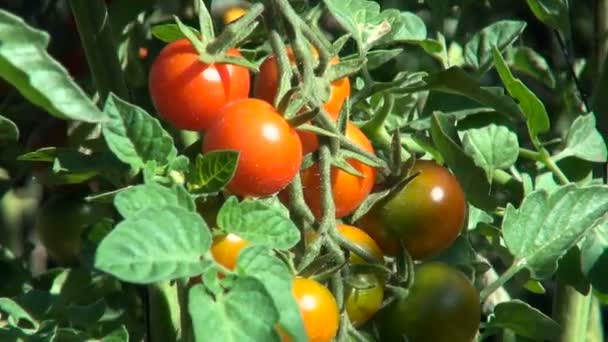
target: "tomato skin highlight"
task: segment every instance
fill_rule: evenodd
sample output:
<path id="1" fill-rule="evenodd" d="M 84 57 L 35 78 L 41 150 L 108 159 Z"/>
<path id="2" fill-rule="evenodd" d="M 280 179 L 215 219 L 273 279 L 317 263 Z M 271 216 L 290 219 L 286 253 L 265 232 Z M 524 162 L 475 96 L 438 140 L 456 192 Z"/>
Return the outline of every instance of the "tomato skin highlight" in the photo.
<path id="1" fill-rule="evenodd" d="M 259 74 L 256 77 L 254 83 L 254 96 L 261 99 L 273 104 L 277 94 L 279 83 L 279 75 L 278 65 L 275 55 L 269 55 L 261 65 Z M 335 120 L 338 116 L 345 101 L 350 95 L 351 88 L 349 78 L 345 77 L 331 83 L 330 95 L 323 107 L 328 114 Z M 287 53 L 288 57 L 292 65 L 295 65 L 295 56 L 292 48 L 288 46 Z M 330 64 L 337 64 L 340 60 L 336 57 L 331 59 Z M 317 50 L 313 49 L 313 55 L 318 56 Z"/>
<path id="2" fill-rule="evenodd" d="M 459 234 L 465 221 L 466 211 L 466 201 L 464 193 L 455 176 L 447 169 L 431 161 L 419 160 L 413 165 L 411 173 L 420 172 L 415 178 L 393 197 L 381 202 L 356 223 L 377 240 L 386 253 L 394 256 L 398 249 L 398 240 L 402 240 L 411 257 L 418 260 L 430 257 L 448 248 L 455 240 Z M 394 239 L 392 243 L 390 236 Z"/>
<path id="3" fill-rule="evenodd" d="M 249 71 L 243 67 L 227 64 L 221 64 L 207 65 L 201 62 L 197 53 L 190 41 L 184 38 L 172 42 L 165 46 L 153 63 L 151 67 L 149 78 L 149 89 L 152 100 L 161 117 L 176 128 L 195 131 L 203 131 L 209 128 L 219 115 L 219 109 L 224 105 L 234 100 L 247 98 L 250 88 L 250 78 Z M 241 56 L 237 49 L 229 49 L 226 55 Z"/>
<path id="4" fill-rule="evenodd" d="M 272 195 L 286 187 L 298 172 L 302 161 L 302 148 L 299 136 L 283 117 L 279 115 L 271 105 L 261 100 L 255 99 L 244 99 L 231 102 L 219 111 L 220 118 L 208 131 L 204 139 L 203 148 L 204 153 L 216 150 L 237 150 L 240 154 L 238 165 L 234 177 L 226 188 L 237 195 L 260 197 Z"/>
<path id="5" fill-rule="evenodd" d="M 310 342 L 330 342 L 336 336 L 339 324 L 339 309 L 334 296 L 326 287 L 314 280 L 306 278 L 297 278 L 294 280 L 292 292 L 299 306 L 306 332 Z M 283 342 L 291 341 L 292 340 L 283 334 Z"/>
<path id="6" fill-rule="evenodd" d="M 230 270 L 234 270 L 236 266 L 237 260 L 240 253 L 243 249 L 249 245 L 249 242 L 235 234 L 229 233 L 230 234 L 217 236 L 213 238 L 213 242 L 211 248 L 211 253 L 216 261 L 217 262 Z"/>
<path id="7" fill-rule="evenodd" d="M 357 177 L 335 167 L 331 168 L 332 193 L 336 209 L 336 218 L 340 218 L 351 214 L 364 200 L 369 194 L 374 186 L 376 175 L 376 169 L 370 166 L 356 160 L 347 160 L 351 165 L 361 173 L 365 177 Z M 321 218 L 321 202 L 320 179 L 319 164 L 317 162 L 312 166 L 302 171 L 301 176 L 305 200 L 316 218 Z M 348 122 L 345 137 L 365 150 L 373 154 L 374 150 L 369 140 L 359 128 L 353 124 Z M 314 143 L 307 142 L 307 146 L 314 146 Z M 314 135 L 314 139 L 318 138 Z"/>
<path id="8" fill-rule="evenodd" d="M 406 335 L 410 342 L 472 342 L 479 328 L 481 316 L 481 306 L 478 292 L 467 277 L 461 272 L 442 263 L 434 262 L 421 265 L 415 271 L 415 279 L 407 297 L 398 299 L 381 310 L 375 320 L 382 341 L 404 341 L 401 335 Z"/>

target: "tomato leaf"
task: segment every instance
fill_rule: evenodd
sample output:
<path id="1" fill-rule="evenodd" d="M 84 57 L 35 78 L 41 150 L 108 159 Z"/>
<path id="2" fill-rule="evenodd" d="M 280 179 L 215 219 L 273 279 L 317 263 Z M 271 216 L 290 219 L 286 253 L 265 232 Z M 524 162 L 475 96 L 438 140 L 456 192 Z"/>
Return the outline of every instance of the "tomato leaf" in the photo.
<path id="1" fill-rule="evenodd" d="M 251 277 L 239 277 L 227 294 L 220 293 L 215 299 L 208 293 L 202 285 L 196 285 L 189 290 L 188 311 L 191 317 L 196 341 L 206 341 L 210 339 L 221 341 L 245 342 L 266 341 L 281 341 L 274 327 L 279 319 L 279 313 L 273 302 L 271 295 L 260 281 Z"/>
<path id="2" fill-rule="evenodd" d="M 528 268 L 535 279 L 545 279 L 549 277 L 556 271 L 557 261 L 589 231 L 600 224 L 606 224 L 608 217 L 608 186 L 599 186 L 577 187 L 572 185 L 562 187 L 550 194 L 543 190 L 533 192 L 525 197 L 520 207 L 516 209 L 509 203 L 506 208 L 502 226 L 504 239 L 508 249 L 516 258 L 515 262 L 518 268 Z"/>
<path id="3" fill-rule="evenodd" d="M 536 340 L 552 340 L 560 336 L 561 328 L 559 324 L 539 310 L 532 307 L 526 303 L 518 300 L 512 300 L 512 301 L 500 303 L 494 309 L 494 313 L 491 317 L 486 328 L 493 328 L 510 329 L 518 335 Z"/>
<path id="4" fill-rule="evenodd" d="M 467 219 L 468 226 L 467 230 L 472 230 L 476 229 L 479 223 L 493 223 L 494 220 L 493 217 L 484 211 L 472 205 L 468 205 L 468 221 Z"/>
<path id="5" fill-rule="evenodd" d="M 191 167 L 187 177 L 188 189 L 195 194 L 208 194 L 218 192 L 231 180 L 235 173 L 239 158 L 239 151 L 212 151 L 203 155 L 198 154 L 193 164 Z"/>
<path id="6" fill-rule="evenodd" d="M 176 185 L 171 188 L 163 186 L 159 184 L 150 183 L 148 184 L 141 184 L 127 189 L 118 193 L 114 199 L 114 204 L 121 215 L 126 219 L 136 217 L 143 210 L 154 208 L 161 208 L 167 206 L 177 206 L 185 209 L 191 212 L 195 212 L 195 206 L 193 198 L 190 195 L 183 187 Z"/>
<path id="7" fill-rule="evenodd" d="M 367 67 L 370 71 L 375 69 L 383 65 L 394 58 L 398 56 L 403 52 L 403 48 L 397 48 L 393 49 L 383 49 L 373 50 L 369 52 L 366 56 L 367 60 Z M 353 55 L 342 58 L 342 60 L 347 60 L 353 58 L 358 58 L 357 55 Z"/>
<path id="8" fill-rule="evenodd" d="M 7 321 L 9 325 L 14 327 L 18 327 L 20 321 L 25 321 L 33 327 L 33 330 L 38 330 L 40 324 L 19 304 L 10 298 L 0 298 L 0 311 L 5 313 L 8 317 Z"/>
<path id="9" fill-rule="evenodd" d="M 279 310 L 280 317 L 279 322 L 284 330 L 291 336 L 292 340 L 296 342 L 300 341 L 303 342 L 307 340 L 307 336 L 300 313 L 299 307 L 292 294 L 293 280 L 294 279 L 285 263 L 276 257 L 273 251 L 264 246 L 257 246 L 246 247 L 239 255 L 236 268 L 236 273 L 255 278 L 261 282 L 271 296 L 275 305 Z"/>
<path id="10" fill-rule="evenodd" d="M 95 256 L 95 267 L 124 281 L 145 284 L 161 281 L 166 281 L 184 277 L 189 277 L 202 273 L 200 258 L 209 249 L 211 242 L 211 235 L 206 224 L 199 215 L 180 207 L 170 205 L 162 207 L 152 207 L 139 211 L 137 215 L 130 217 L 119 223 L 111 233 L 100 243 Z"/>
<path id="11" fill-rule="evenodd" d="M 558 268 L 556 274 L 556 279 L 563 284 L 572 286 L 574 288 L 580 293 L 585 295 L 589 293 L 591 286 L 589 279 L 586 276 L 583 271 L 583 266 L 584 268 L 581 252 L 578 246 L 574 246 L 568 250 L 568 251 L 559 261 Z M 586 236 L 586 238 L 596 238 L 594 233 L 601 229 L 601 225 L 589 232 Z M 584 240 L 581 244 L 589 240 Z"/>
<path id="12" fill-rule="evenodd" d="M 451 68 L 428 76 L 424 78 L 426 85 L 419 90 L 431 90 L 464 96 L 481 104 L 495 109 L 500 113 L 505 114 L 516 120 L 521 120 L 523 117 L 521 110 L 511 98 L 502 94 L 498 94 L 482 86 L 478 79 L 472 77 L 459 67 L 451 67 Z"/>
<path id="13" fill-rule="evenodd" d="M 49 35 L 28 25 L 20 18 L 4 10 L 0 10 L 0 72 L 0 76 L 17 88 L 26 99 L 57 117 L 90 122 L 104 122 L 108 117 L 98 109 L 85 93 L 72 79 L 64 68 L 48 54 L 46 50 L 49 44 Z"/>
<path id="14" fill-rule="evenodd" d="M 512 69 L 531 77 L 551 88 L 554 88 L 556 84 L 555 78 L 545 58 L 533 49 L 528 47 L 515 47 L 507 50 L 507 62 Z"/>
<path id="15" fill-rule="evenodd" d="M 177 24 L 163 24 L 161 25 L 156 25 L 151 28 L 151 32 L 153 36 L 162 41 L 166 43 L 170 43 L 176 40 L 181 39 L 186 37 L 181 31 Z M 185 26 L 195 35 L 198 35 L 198 30 L 189 26 Z"/>
<path id="16" fill-rule="evenodd" d="M 522 21 L 503 20 L 492 23 L 478 32 L 465 44 L 464 51 L 464 58 L 467 64 L 471 65 L 477 69 L 477 73 L 481 75 L 490 69 L 493 62 L 492 49 L 495 45 L 501 52 L 508 48 L 522 33 L 526 26 L 526 22 Z"/>
<path id="17" fill-rule="evenodd" d="M 582 265 L 582 272 L 586 277 L 594 288 L 604 293 L 608 293 L 608 281 L 605 272 L 608 266 L 608 223 L 604 222 L 596 227 L 587 234 L 581 245 L 580 265 Z"/>
<path id="18" fill-rule="evenodd" d="M 490 183 L 496 169 L 506 169 L 515 164 L 518 158 L 519 152 L 519 145 L 517 135 L 505 126 L 500 126 L 492 124 L 481 128 L 475 128 L 464 131 L 463 140 L 462 142 L 465 153 L 471 157 L 477 166 L 481 167 L 486 173 L 487 178 Z"/>
<path id="19" fill-rule="evenodd" d="M 495 46 L 493 52 L 495 65 L 501 79 L 510 95 L 518 101 L 518 105 L 527 119 L 528 128 L 531 139 L 536 139 L 539 134 L 547 132 L 550 128 L 549 118 L 543 103 L 540 100 L 522 81 L 514 77 L 505 62 L 499 50 Z"/>
<path id="20" fill-rule="evenodd" d="M 4 116 L 0 115 L 0 145 L 7 142 L 14 142 L 18 141 L 19 137 L 19 130 L 16 124 L 12 121 Z"/>
<path id="21" fill-rule="evenodd" d="M 568 1 L 562 0 L 527 0 L 528 5 L 532 12 L 541 22 L 557 30 L 561 30 L 567 39 L 571 36 L 571 27 Z"/>
<path id="22" fill-rule="evenodd" d="M 487 210 L 492 210 L 497 204 L 495 199 L 490 196 L 490 185 L 486 178 L 484 171 L 476 165 L 470 157 L 460 147 L 458 135 L 455 128 L 453 119 L 446 117 L 440 113 L 435 113 L 432 120 L 431 135 L 433 141 L 443 157 L 447 164 L 457 177 L 460 184 L 464 191 L 468 201 L 479 208 Z"/>
<path id="23" fill-rule="evenodd" d="M 220 228 L 227 233 L 233 233 L 250 242 L 256 244 L 261 244 L 275 248 L 287 250 L 292 247 L 299 241 L 300 237 L 299 231 L 295 225 L 283 211 L 275 207 L 256 200 L 246 199 L 239 203 L 236 197 L 229 197 L 220 210 L 217 217 L 217 223 Z"/>
<path id="24" fill-rule="evenodd" d="M 72 324 L 77 327 L 85 328 L 93 324 L 98 322 L 102 317 L 107 309 L 107 305 L 104 298 L 101 298 L 96 301 L 90 304 L 82 305 L 72 304 L 67 306 L 65 313 L 66 317 L 70 322 Z"/>
<path id="25" fill-rule="evenodd" d="M 330 12 L 335 18 L 352 36 L 357 43 L 361 51 L 367 51 L 373 46 L 389 40 L 397 31 L 396 28 L 403 26 L 400 12 L 395 9 L 380 11 L 380 5 L 374 2 L 366 0 L 325 0 L 324 2 Z"/>
<path id="26" fill-rule="evenodd" d="M 602 163 L 608 161 L 608 151 L 602 134 L 596 129 L 596 119 L 593 112 L 576 118 L 568 131 L 565 148 L 554 157 L 555 160 L 560 160 L 569 157 L 574 157 L 591 162 Z"/>
<path id="27" fill-rule="evenodd" d="M 174 146 L 172 137 L 163 129 L 159 121 L 151 116 L 142 109 L 118 98 L 114 94 L 110 94 L 105 104 L 104 111 L 111 118 L 101 126 L 103 135 L 111 151 L 115 154 L 117 158 L 129 165 L 135 170 L 139 170 L 149 161 L 156 161 L 160 167 L 168 164 L 176 157 L 177 152 Z"/>

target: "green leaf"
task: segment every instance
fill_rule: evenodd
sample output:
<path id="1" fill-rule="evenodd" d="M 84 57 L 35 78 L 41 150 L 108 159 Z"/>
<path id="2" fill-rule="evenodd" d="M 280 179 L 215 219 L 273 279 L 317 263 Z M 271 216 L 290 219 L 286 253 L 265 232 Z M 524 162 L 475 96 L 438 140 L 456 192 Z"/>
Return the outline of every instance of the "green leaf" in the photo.
<path id="1" fill-rule="evenodd" d="M 187 177 L 188 189 L 195 194 L 206 194 L 218 192 L 226 185 L 227 185 L 234 175 L 239 159 L 239 151 L 213 151 L 202 155 L 197 155 L 194 163 L 191 167 Z"/>
<path id="2" fill-rule="evenodd" d="M 555 279 L 565 285 L 569 285 L 576 289 L 580 293 L 585 295 L 589 293 L 591 285 L 586 275 L 583 271 L 583 262 L 581 252 L 578 246 L 574 246 L 568 250 L 568 251 L 559 261 Z M 594 233 L 601 229 L 601 226 L 592 230 L 586 235 L 586 239 L 596 237 Z M 591 255 L 593 252 L 585 250 L 586 255 Z M 583 243 L 587 241 L 589 240 L 583 240 Z M 590 254 L 586 253 L 591 252 Z"/>
<path id="3" fill-rule="evenodd" d="M 559 324 L 543 313 L 524 302 L 519 300 L 514 300 L 501 303 L 496 306 L 488 324 L 488 328 L 495 328 L 510 329 L 518 335 L 540 341 L 543 340 L 552 340 L 560 336 L 561 328 Z"/>
<path id="4" fill-rule="evenodd" d="M 281 210 L 257 200 L 246 199 L 239 203 L 236 197 L 230 197 L 224 204 L 218 213 L 217 222 L 218 226 L 227 233 L 233 233 L 252 243 L 261 244 L 275 248 L 287 250 L 292 247 L 299 241 L 300 237 L 299 231 L 293 222 Z"/>
<path id="5" fill-rule="evenodd" d="M 569 10 L 568 5 L 568 1 L 564 0 L 527 0 L 528 5 L 533 13 L 540 21 L 554 29 L 561 30 L 568 40 L 571 33 L 570 27 L 571 27 Z"/>
<path id="6" fill-rule="evenodd" d="M 398 56 L 403 52 L 403 48 L 398 48 L 394 49 L 389 49 L 373 50 L 368 53 L 366 57 L 367 59 L 367 67 L 370 71 L 375 69 L 383 65 L 394 58 Z M 355 56 L 351 56 L 351 58 L 359 58 Z M 348 58 L 344 58 L 341 60 L 345 60 Z"/>
<path id="7" fill-rule="evenodd" d="M 293 296 L 292 288 L 294 279 L 285 263 L 276 257 L 273 251 L 264 246 L 254 245 L 246 248 L 239 254 L 236 269 L 236 273 L 255 278 L 261 282 L 273 299 L 275 306 L 279 309 L 280 317 L 279 321 L 284 331 L 288 333 L 294 342 L 303 342 L 307 340 L 307 336 L 300 313 L 299 307 Z"/>
<path id="8" fill-rule="evenodd" d="M 177 206 L 167 206 L 159 208 L 153 207 L 142 210 L 136 215 L 121 222 L 115 228 L 100 244 L 97 250 L 95 258 L 95 267 L 103 271 L 111 274 L 124 281 L 145 284 L 161 281 L 166 281 L 184 277 L 189 277 L 202 273 L 200 258 L 210 248 L 211 236 L 206 224 L 199 215 Z"/>
<path id="9" fill-rule="evenodd" d="M 605 272 L 608 266 L 608 223 L 603 223 L 596 227 L 587 234 L 581 245 L 581 256 L 580 261 L 582 265 L 582 271 L 594 288 L 604 293 L 608 293 L 608 279 Z"/>
<path id="10" fill-rule="evenodd" d="M 507 61 L 512 69 L 531 77 L 551 88 L 554 88 L 556 82 L 552 72 L 545 58 L 533 49 L 528 47 L 516 47 L 508 50 L 508 57 Z"/>
<path id="11" fill-rule="evenodd" d="M 217 341 L 236 342 L 281 341 L 274 327 L 279 319 L 279 313 L 270 294 L 259 280 L 249 277 L 239 277 L 227 294 L 221 293 L 214 299 L 202 285 L 196 285 L 189 290 L 188 311 L 191 317 L 196 341 L 206 341 L 210 339 Z"/>
<path id="12" fill-rule="evenodd" d="M 560 160 L 569 157 L 574 157 L 591 162 L 602 163 L 607 161 L 608 155 L 606 144 L 602 135 L 596 128 L 596 121 L 594 113 L 584 115 L 580 116 L 575 119 L 570 128 L 566 140 L 566 147 L 553 158 Z"/>
<path id="13" fill-rule="evenodd" d="M 543 103 L 539 100 L 537 96 L 518 79 L 514 77 L 508 68 L 500 52 L 494 47 L 493 52 L 495 65 L 502 81 L 510 95 L 518 101 L 518 105 L 527 119 L 528 129 L 532 139 L 536 139 L 539 134 L 547 132 L 550 128 L 549 118 Z"/>
<path id="14" fill-rule="evenodd" d="M 479 80 L 470 76 L 459 67 L 452 67 L 448 69 L 428 76 L 423 79 L 427 85 L 419 90 L 428 89 L 453 94 L 462 95 L 483 105 L 493 108 L 497 111 L 517 120 L 521 120 L 523 117 L 521 110 L 511 98 L 502 94 L 497 94 L 481 86 Z"/>
<path id="15" fill-rule="evenodd" d="M 109 117 L 102 113 L 72 79 L 64 68 L 46 52 L 49 42 L 49 35 L 28 25 L 20 18 L 4 10 L 0 10 L 0 76 L 17 88 L 26 99 L 53 115 L 57 117 L 96 123 L 105 121 Z"/>
<path id="16" fill-rule="evenodd" d="M 468 230 L 472 230 L 476 229 L 479 223 L 487 223 L 489 224 L 494 222 L 493 217 L 484 211 L 472 205 L 468 205 Z"/>
<path id="17" fill-rule="evenodd" d="M 156 25 L 151 28 L 151 32 L 153 36 L 162 41 L 166 43 L 170 43 L 174 41 L 185 37 L 177 24 L 163 24 L 161 25 Z M 189 26 L 186 26 L 192 33 L 196 35 L 198 34 L 198 30 Z"/>
<path id="18" fill-rule="evenodd" d="M 128 342 L 129 340 L 129 333 L 127 329 L 124 325 L 121 325 L 121 326 L 115 329 L 106 335 L 102 338 L 102 341 L 107 342 Z"/>
<path id="19" fill-rule="evenodd" d="M 118 193 L 114 199 L 114 204 L 121 215 L 126 219 L 138 216 L 141 211 L 152 208 L 158 209 L 167 206 L 175 206 L 183 208 L 191 212 L 195 212 L 195 205 L 193 199 L 183 187 L 176 185 L 171 188 L 163 186 L 159 184 L 151 183 L 147 184 L 141 184 L 127 189 Z"/>
<path id="20" fill-rule="evenodd" d="M 4 116 L 0 115 L 0 144 L 7 142 L 14 142 L 18 141 L 19 137 L 19 130 L 16 124 L 12 121 Z"/>
<path id="21" fill-rule="evenodd" d="M 377 45 L 389 38 L 397 32 L 396 28 L 401 28 L 403 20 L 399 11 L 393 9 L 381 11 L 380 5 L 374 2 L 366 0 L 324 0 L 324 2 L 330 12 L 335 18 L 352 36 L 357 43 L 361 51 L 367 51 L 373 46 Z"/>
<path id="22" fill-rule="evenodd" d="M 176 156 L 177 152 L 173 144 L 173 139 L 162 127 L 159 121 L 151 116 L 142 109 L 134 105 L 130 104 L 111 94 L 105 104 L 104 111 L 111 119 L 103 124 L 103 134 L 109 148 L 119 159 L 137 170 L 141 168 L 149 161 L 156 161 L 160 167 L 170 163 Z"/>
<path id="23" fill-rule="evenodd" d="M 504 238 L 506 245 L 515 258 L 515 262 L 519 268 L 528 268 L 535 279 L 545 279 L 549 277 L 555 272 L 558 260 L 590 230 L 599 224 L 604 224 L 608 218 L 608 186 L 592 186 L 579 188 L 573 185 L 567 185 L 550 194 L 543 190 L 533 192 L 524 198 L 520 208 L 516 209 L 509 203 L 506 208 L 502 226 Z"/>
<path id="24" fill-rule="evenodd" d="M 16 302 L 9 298 L 0 298 L 0 312 L 6 313 L 3 317 L 9 316 L 7 320 L 9 325 L 16 327 L 19 325 L 20 321 L 24 321 L 33 327 L 34 330 L 38 330 L 39 324 L 29 313 Z"/>
<path id="25" fill-rule="evenodd" d="M 70 324 L 79 327 L 86 328 L 100 321 L 105 312 L 107 308 L 107 305 L 103 297 L 90 304 L 86 305 L 82 305 L 72 304 L 67 306 L 65 314 Z"/>
<path id="26" fill-rule="evenodd" d="M 464 50 L 464 57 L 467 64 L 471 65 L 477 69 L 478 74 L 482 74 L 490 69 L 493 60 L 492 53 L 493 47 L 497 47 L 499 51 L 503 51 L 511 45 L 522 33 L 526 26 L 526 22 L 522 21 L 503 20 L 495 22 L 484 28 L 473 36 L 465 45 Z"/>
<path id="27" fill-rule="evenodd" d="M 491 182 L 495 169 L 506 169 L 513 165 L 517 161 L 519 153 L 519 145 L 516 133 L 512 132 L 505 126 L 500 126 L 493 124 L 480 128 L 469 129 L 464 132 L 463 139 L 463 147 L 465 152 L 472 158 L 476 165 L 482 168 L 486 173 L 488 181 Z"/>
<path id="28" fill-rule="evenodd" d="M 440 113 L 434 113 L 432 121 L 431 134 L 433 141 L 443 157 L 449 168 L 453 171 L 464 191 L 468 201 L 477 207 L 486 210 L 493 210 L 497 204 L 494 198 L 490 196 L 490 185 L 483 170 L 477 166 L 469 156 L 464 152 L 460 146 L 458 135 L 455 126 L 454 120 L 445 116 Z"/>

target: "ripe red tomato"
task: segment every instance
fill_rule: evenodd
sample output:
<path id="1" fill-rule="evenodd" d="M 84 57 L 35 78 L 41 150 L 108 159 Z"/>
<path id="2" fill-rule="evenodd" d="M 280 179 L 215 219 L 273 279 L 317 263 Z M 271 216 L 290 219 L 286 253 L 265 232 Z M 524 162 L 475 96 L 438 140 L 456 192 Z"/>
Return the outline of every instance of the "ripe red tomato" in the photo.
<path id="1" fill-rule="evenodd" d="M 332 192 L 336 210 L 336 217 L 340 218 L 350 214 L 358 207 L 369 194 L 375 182 L 376 170 L 374 167 L 370 166 L 356 160 L 349 160 L 350 164 L 361 173 L 365 177 L 357 177 L 337 168 L 332 168 L 331 174 L 332 182 Z M 303 171 L 301 175 L 304 192 L 304 197 L 308 205 L 313 213 L 317 218 L 321 217 L 321 203 L 320 180 L 319 166 L 317 163 Z M 370 142 L 361 130 L 353 124 L 349 122 L 346 131 L 346 138 L 371 153 L 375 153 Z M 307 143 L 307 146 L 314 146 L 314 144 Z"/>
<path id="2" fill-rule="evenodd" d="M 203 141 L 203 153 L 215 150 L 237 150 L 240 154 L 238 165 L 234 176 L 227 188 L 232 192 L 238 195 L 259 197 L 271 195 L 283 189 L 288 185 L 299 170 L 302 160 L 302 146 L 297 133 L 282 116 L 278 114 L 269 103 L 256 99 L 244 99 L 231 102 L 218 111 L 220 118 L 208 131 Z"/>
<path id="3" fill-rule="evenodd" d="M 351 286 L 347 287 L 345 304 L 347 314 L 353 325 L 357 327 L 366 322 L 376 314 L 381 307 L 384 297 L 383 283 L 376 274 L 356 274 L 354 277 L 358 286 Z"/>
<path id="4" fill-rule="evenodd" d="M 216 261 L 228 269 L 234 270 L 240 251 L 248 246 L 249 242 L 241 238 L 237 235 L 231 233 L 229 234 L 214 237 L 211 249 L 211 253 Z"/>
<path id="5" fill-rule="evenodd" d="M 472 342 L 479 328 L 481 315 L 479 293 L 464 274 L 444 264 L 435 262 L 421 265 L 415 271 L 415 279 L 407 297 L 399 298 L 380 311 L 375 319 L 382 341 L 406 341 L 402 336 L 407 336 L 407 341 L 416 342 Z"/>
<path id="6" fill-rule="evenodd" d="M 329 290 L 321 284 L 314 280 L 306 278 L 297 278 L 294 280 L 292 292 L 299 306 L 306 332 L 310 342 L 330 342 L 336 336 L 339 324 L 339 309 L 335 298 Z M 288 337 L 283 334 L 283 341 L 292 341 Z"/>
<path id="7" fill-rule="evenodd" d="M 258 98 L 263 99 L 271 103 L 274 103 L 278 87 L 278 65 L 276 61 L 276 56 L 270 54 L 261 65 L 259 74 L 256 76 L 254 86 L 254 95 Z M 331 83 L 330 97 L 323 107 L 333 119 L 337 118 L 346 99 L 350 94 L 350 82 L 347 76 Z M 287 54 L 292 64 L 295 64 L 295 56 L 291 48 L 287 48 Z M 336 65 L 340 60 L 336 57 L 329 62 Z M 313 55 L 318 56 L 316 49 L 313 49 Z"/>
<path id="8" fill-rule="evenodd" d="M 45 246 L 49 255 L 60 265 L 72 265 L 77 263 L 81 247 L 81 236 L 87 227 L 98 222 L 105 217 L 110 217 L 113 213 L 112 209 L 106 205 L 86 202 L 81 197 L 76 194 L 60 194 L 52 197 L 41 207 L 36 218 L 35 228 L 43 245 Z"/>
<path id="9" fill-rule="evenodd" d="M 184 38 L 173 42 L 164 47 L 151 66 L 149 81 L 149 89 L 152 100 L 157 110 L 163 118 L 177 128 L 196 131 L 207 130 L 219 115 L 219 109 L 224 105 L 234 100 L 246 98 L 249 94 L 250 84 L 249 73 L 247 69 L 243 67 L 227 64 L 206 65 L 199 60 L 199 56 L 189 40 Z M 237 49 L 229 49 L 227 54 L 233 56 L 241 56 Z"/>
<path id="10" fill-rule="evenodd" d="M 466 204 L 464 193 L 455 176 L 445 168 L 431 161 L 417 160 L 412 168 L 411 172 L 421 173 L 395 195 L 377 205 L 361 220 L 356 223 L 373 237 L 385 236 L 377 240 L 381 246 L 389 244 L 389 250 L 384 251 L 388 253 L 396 251 L 386 240 L 391 240 L 388 236 L 392 235 L 396 240 L 401 239 L 413 259 L 421 259 L 432 256 L 448 248 L 458 236 L 465 220 Z"/>

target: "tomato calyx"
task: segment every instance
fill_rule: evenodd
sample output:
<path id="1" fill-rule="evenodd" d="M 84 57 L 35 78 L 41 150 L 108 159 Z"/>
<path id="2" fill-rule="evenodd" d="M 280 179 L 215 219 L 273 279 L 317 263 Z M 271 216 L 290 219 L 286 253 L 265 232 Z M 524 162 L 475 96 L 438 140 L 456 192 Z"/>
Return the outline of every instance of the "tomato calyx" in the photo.
<path id="1" fill-rule="evenodd" d="M 246 59 L 242 57 L 225 54 L 229 49 L 237 45 L 249 36 L 258 24 L 257 17 L 261 15 L 264 9 L 263 4 L 257 3 L 252 6 L 247 12 L 236 21 L 224 29 L 221 34 L 215 37 L 211 16 L 203 4 L 199 5 L 199 22 L 200 30 L 197 34 L 189 27 L 182 23 L 178 17 L 174 17 L 176 23 L 180 31 L 191 43 L 199 55 L 199 58 L 202 63 L 210 65 L 217 64 L 230 64 L 244 67 L 254 71 L 258 70 L 257 66 Z"/>

